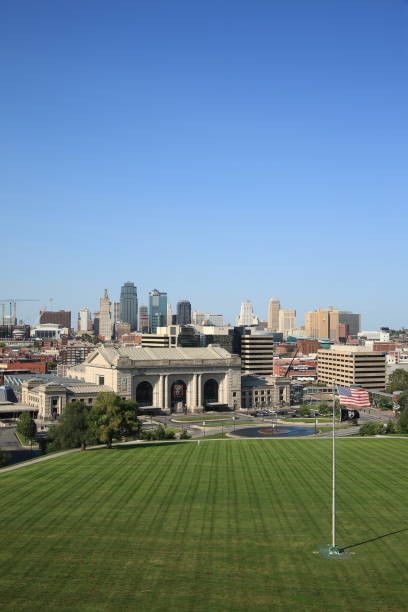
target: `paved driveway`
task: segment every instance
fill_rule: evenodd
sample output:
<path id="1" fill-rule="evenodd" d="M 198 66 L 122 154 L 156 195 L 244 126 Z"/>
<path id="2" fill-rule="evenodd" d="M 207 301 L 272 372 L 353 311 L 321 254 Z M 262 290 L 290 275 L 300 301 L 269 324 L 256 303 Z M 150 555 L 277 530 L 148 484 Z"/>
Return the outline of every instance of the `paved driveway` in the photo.
<path id="1" fill-rule="evenodd" d="M 23 448 L 20 444 L 15 434 L 15 427 L 0 427 L 0 449 L 10 453 L 10 464 L 26 460 L 37 457 L 42 453 L 37 449 L 32 450 Z"/>

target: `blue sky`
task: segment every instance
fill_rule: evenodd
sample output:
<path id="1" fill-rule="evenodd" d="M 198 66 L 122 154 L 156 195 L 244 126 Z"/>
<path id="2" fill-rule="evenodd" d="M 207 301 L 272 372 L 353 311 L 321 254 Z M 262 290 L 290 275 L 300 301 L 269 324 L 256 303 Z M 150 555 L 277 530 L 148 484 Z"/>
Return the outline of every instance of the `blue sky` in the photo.
<path id="1" fill-rule="evenodd" d="M 230 322 L 238 314 L 240 302 L 250 298 L 258 315 L 264 318 L 268 297 L 279 296 L 283 307 L 297 309 L 302 323 L 304 311 L 329 305 L 362 313 L 364 328 L 408 325 L 405 232 L 407 222 L 408 160 L 408 4 L 405 0 L 179 1 L 53 1 L 4 0 L 0 6 L 1 154 L 0 177 L 2 259 L 1 298 L 38 298 L 41 302 L 21 305 L 19 314 L 34 322 L 37 310 L 53 298 L 53 307 L 77 310 L 86 304 L 94 311 L 105 286 L 116 300 L 123 280 L 135 281 L 142 304 L 151 288 L 167 291 L 173 306 L 178 299 L 190 298 L 194 309 L 223 313 Z"/>

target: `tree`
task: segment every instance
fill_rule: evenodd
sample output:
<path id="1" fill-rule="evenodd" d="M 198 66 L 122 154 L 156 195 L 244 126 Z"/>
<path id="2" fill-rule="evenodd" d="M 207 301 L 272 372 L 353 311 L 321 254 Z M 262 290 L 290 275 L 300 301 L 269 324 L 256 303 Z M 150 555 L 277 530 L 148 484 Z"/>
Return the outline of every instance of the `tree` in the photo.
<path id="1" fill-rule="evenodd" d="M 6 465 L 7 464 L 10 457 L 9 453 L 8 453 L 4 451 L 0 450 L 0 467 L 2 467 Z"/>
<path id="2" fill-rule="evenodd" d="M 96 437 L 103 442 L 105 442 L 108 448 L 111 448 L 113 439 L 118 439 L 140 432 L 140 422 L 137 417 L 138 412 L 136 403 L 131 400 L 124 400 L 119 396 L 112 392 L 103 392 L 98 394 L 90 413 L 91 426 Z"/>
<path id="3" fill-rule="evenodd" d="M 25 438 L 30 441 L 34 440 L 36 434 L 37 428 L 35 422 L 32 417 L 30 413 L 26 412 L 22 413 L 17 422 L 16 431 Z"/>
<path id="4" fill-rule="evenodd" d="M 376 435 L 383 434 L 386 432 L 385 425 L 384 423 L 380 423 L 368 422 L 361 426 L 359 432 L 360 436 L 372 436 Z"/>
<path id="5" fill-rule="evenodd" d="M 179 439 L 183 440 L 190 439 L 192 437 L 190 433 L 188 433 L 187 429 L 183 429 L 183 430 L 180 434 Z"/>
<path id="6" fill-rule="evenodd" d="M 59 420 L 59 424 L 52 428 L 49 435 L 52 450 L 68 448 L 75 448 L 79 447 L 84 451 L 88 443 L 96 442 L 96 437 L 91 425 L 89 408 L 82 402 L 75 401 L 67 404 Z"/>
<path id="7" fill-rule="evenodd" d="M 58 364 L 54 361 L 51 361 L 47 362 L 47 367 L 48 371 L 56 369 L 57 365 Z"/>
<path id="8" fill-rule="evenodd" d="M 396 391 L 403 391 L 408 390 L 408 371 L 401 368 L 398 368 L 390 375 L 389 380 L 387 387 L 387 391 L 391 393 L 391 392 Z"/>

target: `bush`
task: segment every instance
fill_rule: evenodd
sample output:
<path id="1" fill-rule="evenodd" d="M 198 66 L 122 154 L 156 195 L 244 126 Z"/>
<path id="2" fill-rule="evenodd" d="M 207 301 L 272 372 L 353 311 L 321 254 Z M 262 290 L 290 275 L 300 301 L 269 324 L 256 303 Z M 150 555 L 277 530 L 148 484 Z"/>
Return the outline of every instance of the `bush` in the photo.
<path id="1" fill-rule="evenodd" d="M 364 436 L 372 436 L 386 433 L 386 428 L 385 424 L 381 423 L 376 423 L 370 422 L 361 426 L 359 431 L 359 435 Z"/>
<path id="2" fill-rule="evenodd" d="M 183 439 L 183 440 L 187 439 L 191 439 L 192 436 L 188 432 L 186 429 L 182 429 L 184 430 L 180 433 L 179 439 Z"/>
<path id="3" fill-rule="evenodd" d="M 397 422 L 389 420 L 386 427 L 386 433 L 389 434 L 397 434 L 401 432 L 401 430 L 399 425 Z"/>
<path id="4" fill-rule="evenodd" d="M 166 429 L 161 425 L 160 425 L 154 429 L 147 430 L 141 431 L 141 438 L 145 440 L 168 440 L 175 439 L 176 435 L 176 431 L 170 428 Z"/>

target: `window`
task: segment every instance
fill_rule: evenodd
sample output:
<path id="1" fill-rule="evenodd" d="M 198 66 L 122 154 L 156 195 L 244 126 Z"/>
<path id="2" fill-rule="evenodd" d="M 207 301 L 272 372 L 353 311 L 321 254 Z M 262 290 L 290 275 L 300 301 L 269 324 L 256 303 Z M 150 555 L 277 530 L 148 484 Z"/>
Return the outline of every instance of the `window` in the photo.
<path id="1" fill-rule="evenodd" d="M 235 397 L 236 397 L 236 392 L 233 392 L 232 396 Z"/>
<path id="2" fill-rule="evenodd" d="M 100 385 L 104 385 L 104 376 L 99 376 L 98 379 L 98 384 Z"/>
<path id="3" fill-rule="evenodd" d="M 92 400 L 93 402 L 92 398 L 88 398 L 88 404 L 92 404 Z"/>

